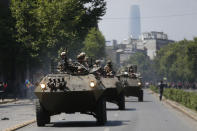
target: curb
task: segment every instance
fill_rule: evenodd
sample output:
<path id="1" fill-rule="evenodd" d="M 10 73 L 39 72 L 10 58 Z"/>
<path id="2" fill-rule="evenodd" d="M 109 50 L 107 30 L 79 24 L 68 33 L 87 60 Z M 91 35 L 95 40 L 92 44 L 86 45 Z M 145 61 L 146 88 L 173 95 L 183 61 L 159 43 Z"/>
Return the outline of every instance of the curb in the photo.
<path id="1" fill-rule="evenodd" d="M 16 125 L 10 128 L 8 128 L 1 131 L 14 131 L 21 128 L 34 123 L 37 121 L 34 119 L 33 120 L 27 121 L 21 124 Z"/>
<path id="2" fill-rule="evenodd" d="M 15 100 L 6 101 L 0 102 L 0 104 L 4 104 L 14 102 L 19 101 L 17 100 L 13 99 Z"/>
<path id="3" fill-rule="evenodd" d="M 178 103 L 174 101 L 172 101 L 168 99 L 166 99 L 163 95 L 163 102 L 164 102 L 168 105 L 181 112 L 192 119 L 196 121 L 197 121 L 197 112 L 194 111 Z M 156 93 L 151 90 L 149 91 L 155 95 L 155 96 L 159 98 L 159 94 Z"/>
<path id="4" fill-rule="evenodd" d="M 196 112 L 191 110 L 191 109 L 185 107 L 173 101 L 167 100 L 165 100 L 166 104 L 167 104 L 178 110 L 183 113 L 187 116 L 196 121 L 197 121 L 197 113 Z"/>

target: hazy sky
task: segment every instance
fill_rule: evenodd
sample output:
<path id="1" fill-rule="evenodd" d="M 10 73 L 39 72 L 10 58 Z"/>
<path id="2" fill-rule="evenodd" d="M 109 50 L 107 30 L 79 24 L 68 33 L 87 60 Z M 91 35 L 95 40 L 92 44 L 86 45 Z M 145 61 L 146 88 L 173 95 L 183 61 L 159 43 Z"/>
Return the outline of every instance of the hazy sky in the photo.
<path id="1" fill-rule="evenodd" d="M 188 39 L 193 39 L 194 36 L 197 36 L 197 0 L 107 0 L 107 11 L 105 16 L 104 16 L 102 21 L 100 21 L 99 26 L 107 41 L 108 40 L 117 39 L 119 42 L 126 38 L 128 38 L 129 27 L 130 7 L 135 4 L 137 4 L 140 6 L 141 16 L 141 24 L 142 32 L 151 31 L 163 31 L 163 32 L 168 34 L 169 39 L 176 40 L 181 40 L 185 38 Z"/>

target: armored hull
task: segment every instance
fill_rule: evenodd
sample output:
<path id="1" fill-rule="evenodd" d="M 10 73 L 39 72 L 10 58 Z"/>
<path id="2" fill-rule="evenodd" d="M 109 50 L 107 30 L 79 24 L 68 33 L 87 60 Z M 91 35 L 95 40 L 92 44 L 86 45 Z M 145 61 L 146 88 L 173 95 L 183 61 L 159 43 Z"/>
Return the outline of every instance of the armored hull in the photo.
<path id="1" fill-rule="evenodd" d="M 114 103 L 118 105 L 120 110 L 124 110 L 125 108 L 125 101 L 124 97 L 123 88 L 120 82 L 117 77 L 106 77 L 108 78 L 103 77 L 102 79 L 101 77 L 101 80 L 106 89 L 104 93 L 104 95 L 107 101 L 110 102 Z"/>
<path id="2" fill-rule="evenodd" d="M 125 96 L 128 96 L 126 97 L 131 96 L 138 97 L 138 101 L 143 101 L 143 93 L 141 80 L 137 78 L 132 78 L 128 77 L 126 81 L 124 81 L 124 92 Z"/>
<path id="3" fill-rule="evenodd" d="M 72 113 L 79 112 L 87 114 L 90 114 L 96 117 L 98 123 L 102 125 L 103 124 L 105 124 L 106 120 L 106 110 L 105 112 L 106 107 L 105 98 L 104 100 L 103 94 L 105 90 L 104 86 L 102 85 L 100 81 L 96 79 L 94 75 L 90 74 L 84 75 L 80 75 L 60 74 L 50 74 L 48 75 L 42 79 L 40 83 L 35 90 L 35 93 L 39 100 L 38 103 L 39 104 L 38 108 L 39 110 L 41 106 L 43 110 L 42 112 L 46 113 L 46 116 L 49 116 L 57 114 L 64 112 L 65 113 Z M 38 126 L 42 126 L 48 122 L 41 120 L 43 115 L 39 116 L 39 111 L 37 111 L 37 124 Z"/>

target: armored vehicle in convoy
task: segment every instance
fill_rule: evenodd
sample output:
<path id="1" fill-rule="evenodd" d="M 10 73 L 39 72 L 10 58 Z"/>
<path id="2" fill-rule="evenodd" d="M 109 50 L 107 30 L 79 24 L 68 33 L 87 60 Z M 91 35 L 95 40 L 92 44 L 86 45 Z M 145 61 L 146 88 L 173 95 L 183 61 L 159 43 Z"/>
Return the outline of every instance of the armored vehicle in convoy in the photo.
<path id="1" fill-rule="evenodd" d="M 104 95 L 106 99 L 106 101 L 117 104 L 120 110 L 125 110 L 125 98 L 122 85 L 121 84 L 121 83 L 116 76 L 104 76 L 106 77 L 101 77 L 101 80 L 106 89 L 104 93 Z"/>
<path id="2" fill-rule="evenodd" d="M 114 73 L 112 66 L 112 62 L 109 60 L 104 68 L 104 69 L 101 67 L 99 62 L 97 60 L 95 66 L 96 67 L 97 67 L 99 72 L 98 73 L 100 77 L 100 79 L 102 83 L 106 89 L 104 93 L 104 98 L 105 96 L 106 101 L 117 104 L 120 110 L 124 110 L 125 108 L 125 99 L 123 89 L 123 85 L 122 87 L 121 83 L 115 75 L 115 71 Z"/>
<path id="3" fill-rule="evenodd" d="M 126 72 L 125 70 L 121 76 L 120 74 L 120 79 L 124 87 L 124 95 L 128 97 L 129 96 L 131 96 L 138 97 L 138 101 L 142 102 L 143 100 L 143 90 L 142 88 L 143 86 L 141 78 L 139 74 L 137 74 L 137 66 L 135 65 L 130 65 L 128 66 Z"/>
<path id="4" fill-rule="evenodd" d="M 67 114 L 78 112 L 85 114 L 93 115 L 97 120 L 98 125 L 103 125 L 107 122 L 106 107 L 106 103 L 105 99 L 103 95 L 105 88 L 99 79 L 95 76 L 93 72 L 91 73 L 81 64 L 77 62 L 72 62 L 72 64 L 67 62 L 66 69 L 61 69 L 60 73 L 49 74 L 43 78 L 37 86 L 35 90 L 35 94 L 38 98 L 36 105 L 36 117 L 38 126 L 43 126 L 48 123 L 50 123 L 50 116 L 62 113 L 69 113 Z"/>

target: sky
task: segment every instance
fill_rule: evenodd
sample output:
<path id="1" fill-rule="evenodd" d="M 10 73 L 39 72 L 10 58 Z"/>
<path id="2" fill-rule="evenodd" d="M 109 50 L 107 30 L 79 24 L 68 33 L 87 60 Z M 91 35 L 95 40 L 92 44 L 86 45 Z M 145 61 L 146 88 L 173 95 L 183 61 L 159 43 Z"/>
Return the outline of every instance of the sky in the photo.
<path id="1" fill-rule="evenodd" d="M 197 0 L 107 0 L 107 8 L 105 16 L 101 17 L 103 18 L 99 23 L 99 27 L 101 31 L 104 35 L 107 40 L 111 40 L 116 39 L 120 42 L 129 37 L 129 24 L 130 10 L 131 6 L 136 4 L 140 6 L 141 18 L 141 28 L 142 32 L 161 31 L 168 34 L 169 39 L 179 41 L 185 38 L 190 40 L 197 35 Z"/>

